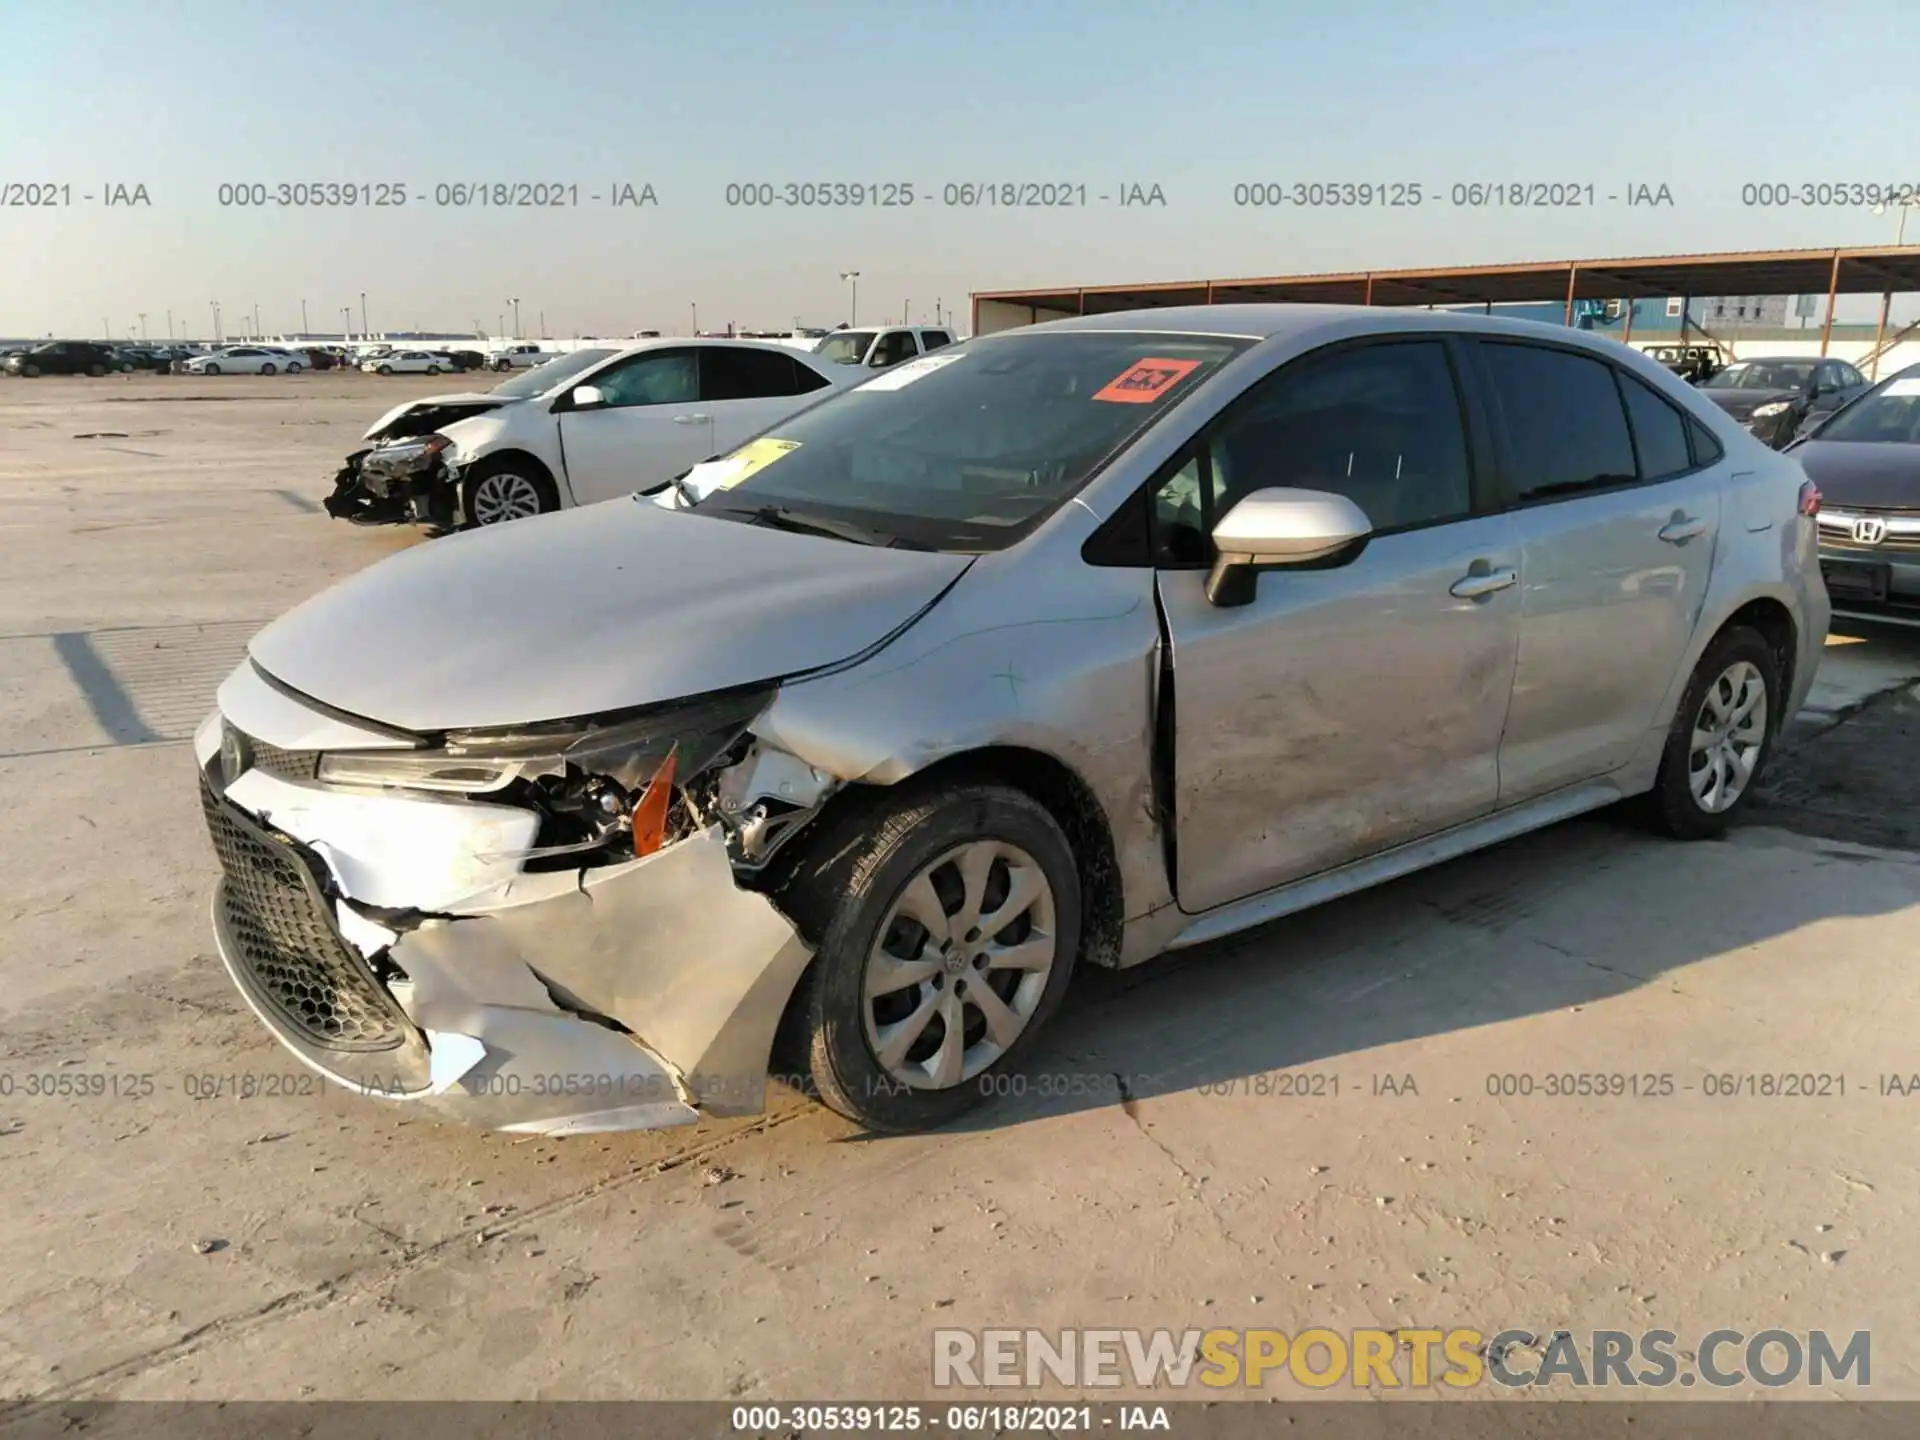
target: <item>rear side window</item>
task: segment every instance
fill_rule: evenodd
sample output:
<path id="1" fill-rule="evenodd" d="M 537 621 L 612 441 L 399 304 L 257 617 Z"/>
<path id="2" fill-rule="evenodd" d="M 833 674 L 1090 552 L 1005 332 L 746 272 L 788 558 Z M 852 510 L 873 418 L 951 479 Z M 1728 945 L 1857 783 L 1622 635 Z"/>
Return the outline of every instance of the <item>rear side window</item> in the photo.
<path id="1" fill-rule="evenodd" d="M 1481 356 L 1507 435 L 1515 467 L 1516 498 L 1524 504 L 1630 483 L 1639 478 L 1632 438 L 1611 367 L 1598 360 L 1558 350 L 1521 344 L 1482 342 Z"/>
<path id="2" fill-rule="evenodd" d="M 1617 372 L 1639 460 L 1639 472 L 1642 479 L 1655 480 L 1680 474 L 1694 468 L 1686 433 L 1686 421 L 1678 410 L 1641 381 L 1623 372 Z"/>
<path id="3" fill-rule="evenodd" d="M 715 402 L 794 394 L 794 369 L 789 356 L 772 352 L 742 347 L 706 347 L 701 353 L 701 400 Z"/>

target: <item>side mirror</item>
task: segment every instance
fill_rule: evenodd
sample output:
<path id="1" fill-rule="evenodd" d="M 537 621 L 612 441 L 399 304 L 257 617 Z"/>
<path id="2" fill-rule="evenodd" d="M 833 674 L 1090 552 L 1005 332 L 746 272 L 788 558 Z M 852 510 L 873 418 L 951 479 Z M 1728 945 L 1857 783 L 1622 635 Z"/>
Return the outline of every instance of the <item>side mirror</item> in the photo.
<path id="1" fill-rule="evenodd" d="M 589 384 L 575 387 L 568 395 L 568 409 L 578 410 L 596 408 L 606 405 L 606 399 L 603 392 L 599 387 Z"/>
<path id="2" fill-rule="evenodd" d="M 1257 574 L 1265 569 L 1314 567 L 1336 560 L 1372 533 L 1371 521 L 1354 501 L 1334 493 L 1290 488 L 1257 489 L 1239 502 L 1215 525 L 1212 536 L 1217 555 L 1205 591 L 1211 604 L 1222 607 L 1245 605 L 1254 598 Z"/>

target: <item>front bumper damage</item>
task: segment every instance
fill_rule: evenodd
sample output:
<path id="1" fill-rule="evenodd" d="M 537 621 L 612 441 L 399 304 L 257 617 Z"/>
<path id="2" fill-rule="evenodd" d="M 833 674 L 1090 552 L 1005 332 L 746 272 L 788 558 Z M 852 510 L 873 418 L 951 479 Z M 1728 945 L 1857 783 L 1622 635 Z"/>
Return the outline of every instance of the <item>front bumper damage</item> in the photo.
<path id="1" fill-rule="evenodd" d="M 501 1131 L 556 1135 L 653 1128 L 764 1110 L 775 1030 L 812 952 L 768 898 L 739 884 L 724 828 L 715 822 L 645 857 L 582 870 L 525 872 L 514 857 L 531 841 L 536 818 L 513 807 L 379 793 L 355 794 L 306 782 L 299 754 L 261 746 L 254 765 L 223 786 L 220 755 L 224 726 L 217 711 L 195 735 L 203 804 L 223 873 L 212 904 L 220 957 L 249 1006 L 284 1046 L 314 1071 L 352 1091 Z"/>
<path id="2" fill-rule="evenodd" d="M 416 441 L 406 438 L 378 444 L 350 455 L 334 477 L 334 490 L 322 501 L 329 515 L 363 525 L 421 524 L 452 530 L 460 523 L 458 472 L 438 454 L 420 468 L 394 461 L 418 446 Z"/>

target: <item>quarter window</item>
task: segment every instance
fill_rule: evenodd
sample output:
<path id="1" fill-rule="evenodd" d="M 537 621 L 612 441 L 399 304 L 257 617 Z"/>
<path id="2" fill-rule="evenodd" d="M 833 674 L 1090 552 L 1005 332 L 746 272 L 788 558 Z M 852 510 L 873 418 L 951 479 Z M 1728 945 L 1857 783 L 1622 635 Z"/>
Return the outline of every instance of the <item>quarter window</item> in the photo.
<path id="1" fill-rule="evenodd" d="M 1508 437 L 1515 470 L 1516 497 L 1522 504 L 1630 483 L 1639 478 L 1633 443 L 1611 367 L 1596 359 L 1544 347 L 1505 343 L 1482 343 L 1481 350 L 1487 375 Z"/>
<path id="2" fill-rule="evenodd" d="M 1208 436 L 1212 494 L 1208 525 L 1252 491 L 1282 486 L 1343 494 L 1358 505 L 1378 532 L 1465 517 L 1472 509 L 1467 448 L 1458 395 L 1444 345 L 1434 340 L 1360 346 L 1305 359 L 1260 382 L 1230 407 Z"/>
<path id="3" fill-rule="evenodd" d="M 789 357 L 789 362 L 792 368 L 792 394 L 806 394 L 828 386 L 831 382 L 805 363 Z"/>
<path id="4" fill-rule="evenodd" d="M 1679 411 L 1636 377 L 1617 371 L 1639 462 L 1639 476 L 1645 480 L 1656 480 L 1680 474 L 1694 468 L 1686 436 L 1685 421 Z"/>

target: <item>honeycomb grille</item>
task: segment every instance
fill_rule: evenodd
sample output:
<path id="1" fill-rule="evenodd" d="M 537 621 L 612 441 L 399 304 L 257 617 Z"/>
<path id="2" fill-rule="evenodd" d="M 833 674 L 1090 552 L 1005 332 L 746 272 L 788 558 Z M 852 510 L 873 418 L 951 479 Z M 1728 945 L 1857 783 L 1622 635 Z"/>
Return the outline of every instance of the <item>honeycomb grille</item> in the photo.
<path id="1" fill-rule="evenodd" d="M 320 752 L 311 750 L 286 750 L 247 736 L 246 741 L 251 767 L 282 779 L 295 780 L 311 780 L 317 777 Z"/>
<path id="2" fill-rule="evenodd" d="M 256 991 L 299 1037 L 323 1048 L 342 1051 L 379 1051 L 397 1047 L 408 1038 L 396 1006 L 357 953 L 340 936 L 318 879 L 305 857 L 292 845 L 252 822 L 217 795 L 203 772 L 200 793 L 210 833 L 225 876 L 222 918 L 235 953 L 232 958 L 252 979 Z"/>

